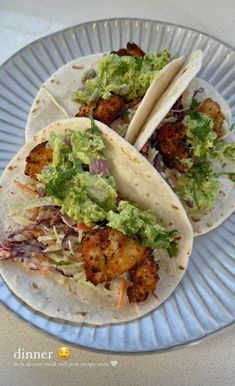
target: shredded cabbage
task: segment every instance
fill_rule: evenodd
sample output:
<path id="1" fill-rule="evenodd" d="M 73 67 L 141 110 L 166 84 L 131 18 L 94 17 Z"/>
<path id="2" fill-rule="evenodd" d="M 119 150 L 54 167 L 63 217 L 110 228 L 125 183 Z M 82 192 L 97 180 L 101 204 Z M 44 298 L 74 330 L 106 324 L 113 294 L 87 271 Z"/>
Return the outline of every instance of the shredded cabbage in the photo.
<path id="1" fill-rule="evenodd" d="M 9 215 L 11 215 L 15 214 L 24 210 L 33 209 L 37 207 L 47 206 L 51 205 L 55 205 L 55 202 L 53 198 L 48 196 L 46 197 L 40 197 L 29 200 L 26 201 L 22 203 L 22 202 L 16 204 L 12 204 L 8 205 L 8 211 Z"/>
<path id="2" fill-rule="evenodd" d="M 15 222 L 23 226 L 28 226 L 34 223 L 33 222 L 33 221 L 30 220 L 22 216 L 14 216 L 13 219 Z"/>

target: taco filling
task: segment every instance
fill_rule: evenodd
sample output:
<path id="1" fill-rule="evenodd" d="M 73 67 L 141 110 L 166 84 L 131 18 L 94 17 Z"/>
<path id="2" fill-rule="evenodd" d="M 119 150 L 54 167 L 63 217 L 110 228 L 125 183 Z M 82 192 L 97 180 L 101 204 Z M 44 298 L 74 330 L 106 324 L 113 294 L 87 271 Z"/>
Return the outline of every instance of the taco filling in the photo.
<path id="1" fill-rule="evenodd" d="M 80 108 L 77 117 L 86 117 L 93 116 L 93 118 L 106 124 L 112 128 L 122 136 L 124 136 L 133 117 L 151 83 L 158 75 L 161 69 L 169 63 L 170 59 L 170 54 L 166 49 L 162 50 L 158 53 L 154 52 L 147 54 L 139 47 L 134 43 L 127 43 L 127 48 L 116 51 L 104 56 L 99 63 L 97 71 L 93 69 L 88 69 L 84 74 L 82 80 L 83 84 L 81 88 L 76 91 L 73 96 L 74 101 L 80 103 Z"/>
<path id="2" fill-rule="evenodd" d="M 15 181 L 19 189 L 32 197 L 24 203 L 15 203 L 9 207 L 14 219 L 18 224 L 18 229 L 7 233 L 6 238 L 0 242 L 0 260 L 18 260 L 30 270 L 37 270 L 43 273 L 54 271 L 64 276 L 91 286 L 103 285 L 107 288 L 112 287 L 112 280 L 121 277 L 121 298 L 119 304 L 121 306 L 125 290 L 130 302 L 140 302 L 146 300 L 149 294 L 155 291 L 158 279 L 159 258 L 158 249 L 167 250 L 170 258 L 178 254 L 177 242 L 178 230 L 166 230 L 153 213 L 140 209 L 137 204 L 126 199 L 117 189 L 117 184 L 109 169 L 109 164 L 104 155 L 105 145 L 99 128 L 92 122 L 91 127 L 86 132 L 67 130 L 64 136 L 52 132 L 49 140 L 39 144 L 31 150 L 26 160 L 25 174 L 30 177 L 27 184 Z"/>
<path id="3" fill-rule="evenodd" d="M 228 176 L 232 181 L 235 181 L 235 173 L 231 170 L 227 170 L 226 166 L 229 161 L 235 161 L 235 143 L 226 143 L 225 140 L 228 134 L 225 118 L 218 103 L 211 98 L 206 98 L 204 90 L 201 86 L 193 94 L 189 99 L 188 90 L 178 99 L 160 125 L 154 132 L 142 149 L 142 153 L 147 157 L 154 166 L 168 182 L 187 208 L 187 212 L 193 214 L 200 211 L 207 211 L 214 207 L 221 185 L 219 178 L 224 175 Z M 216 171 L 216 160 L 219 160 L 222 165 L 222 171 Z"/>

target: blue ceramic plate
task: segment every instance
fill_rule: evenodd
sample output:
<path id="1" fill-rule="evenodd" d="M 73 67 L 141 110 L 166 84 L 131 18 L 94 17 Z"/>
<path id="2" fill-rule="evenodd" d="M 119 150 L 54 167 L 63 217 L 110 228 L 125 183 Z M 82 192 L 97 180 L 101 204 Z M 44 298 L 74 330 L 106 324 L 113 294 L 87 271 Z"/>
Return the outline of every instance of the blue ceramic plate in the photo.
<path id="1" fill-rule="evenodd" d="M 103 327 L 94 327 L 74 324 L 46 317 L 30 308 L 13 294 L 1 279 L 0 282 L 0 300 L 18 315 L 39 328 L 59 338 L 74 344 L 94 349 L 121 352 L 141 352 L 167 349 L 194 342 L 231 324 L 235 318 L 235 215 L 233 215 L 216 230 L 195 240 L 194 248 L 187 272 L 181 283 L 170 298 L 157 310 L 135 321 L 116 325 L 107 325 Z M 195 49 L 202 49 L 204 53 L 204 64 L 199 76 L 208 81 L 219 91 L 228 102 L 234 117 L 235 111 L 235 53 L 231 48 L 216 39 L 194 30 L 170 24 L 147 20 L 123 19 L 116 19 L 85 23 L 56 33 L 34 42 L 11 57 L 0 69 L 0 169 L 1 173 L 7 163 L 24 143 L 24 130 L 28 112 L 35 96 L 42 83 L 60 67 L 72 59 L 94 53 L 114 50 L 126 45 L 127 41 L 134 41 L 146 51 L 157 50 L 165 48 L 176 54 L 186 54 Z"/>

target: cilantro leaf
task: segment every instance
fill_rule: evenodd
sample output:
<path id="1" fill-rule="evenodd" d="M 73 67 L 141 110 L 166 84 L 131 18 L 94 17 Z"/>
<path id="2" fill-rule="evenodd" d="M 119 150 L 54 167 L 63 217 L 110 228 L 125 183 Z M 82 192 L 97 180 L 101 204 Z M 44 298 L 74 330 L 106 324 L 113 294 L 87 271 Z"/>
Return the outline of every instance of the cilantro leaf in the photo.
<path id="1" fill-rule="evenodd" d="M 194 203 L 193 207 L 191 211 L 195 210 L 208 209 L 213 206 L 218 193 L 220 184 L 210 162 L 207 160 L 201 160 L 191 168 L 189 172 L 183 174 L 177 179 L 176 184 L 176 191 L 181 198 L 187 203 L 192 201 Z"/>
<path id="2" fill-rule="evenodd" d="M 203 141 L 213 129 L 211 126 L 211 119 L 209 119 L 202 114 L 197 111 L 193 111 L 193 112 L 189 114 L 190 119 L 194 120 L 197 124 L 191 129 L 191 132 L 201 140 Z"/>
<path id="3" fill-rule="evenodd" d="M 175 257 L 178 255 L 178 247 L 176 242 L 174 241 L 173 240 L 170 244 L 170 245 L 167 250 L 170 257 L 170 258 Z"/>
<path id="4" fill-rule="evenodd" d="M 178 232 L 175 230 L 166 231 L 162 225 L 158 222 L 156 218 L 153 214 L 146 211 L 141 210 L 131 203 L 126 201 L 120 201 L 117 209 L 118 209 L 119 214 L 109 210 L 107 218 L 109 222 L 108 225 L 112 228 L 117 229 L 127 235 L 131 237 L 138 235 L 143 245 L 156 249 L 161 248 L 166 249 L 170 248 L 173 255 L 176 251 L 173 244 L 171 247 L 171 245 Z"/>
<path id="5" fill-rule="evenodd" d="M 200 106 L 201 103 L 196 99 L 193 97 L 192 100 L 191 106 L 192 108 L 196 108 Z"/>

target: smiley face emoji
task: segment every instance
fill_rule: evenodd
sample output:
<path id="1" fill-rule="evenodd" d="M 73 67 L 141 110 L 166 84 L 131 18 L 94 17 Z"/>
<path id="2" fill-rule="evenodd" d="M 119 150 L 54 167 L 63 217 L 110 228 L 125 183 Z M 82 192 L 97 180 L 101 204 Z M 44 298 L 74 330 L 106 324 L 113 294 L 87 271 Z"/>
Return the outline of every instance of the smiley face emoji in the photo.
<path id="1" fill-rule="evenodd" d="M 70 358 L 71 354 L 71 349 L 65 346 L 63 346 L 59 348 L 57 352 L 57 357 L 61 360 L 66 360 Z"/>

